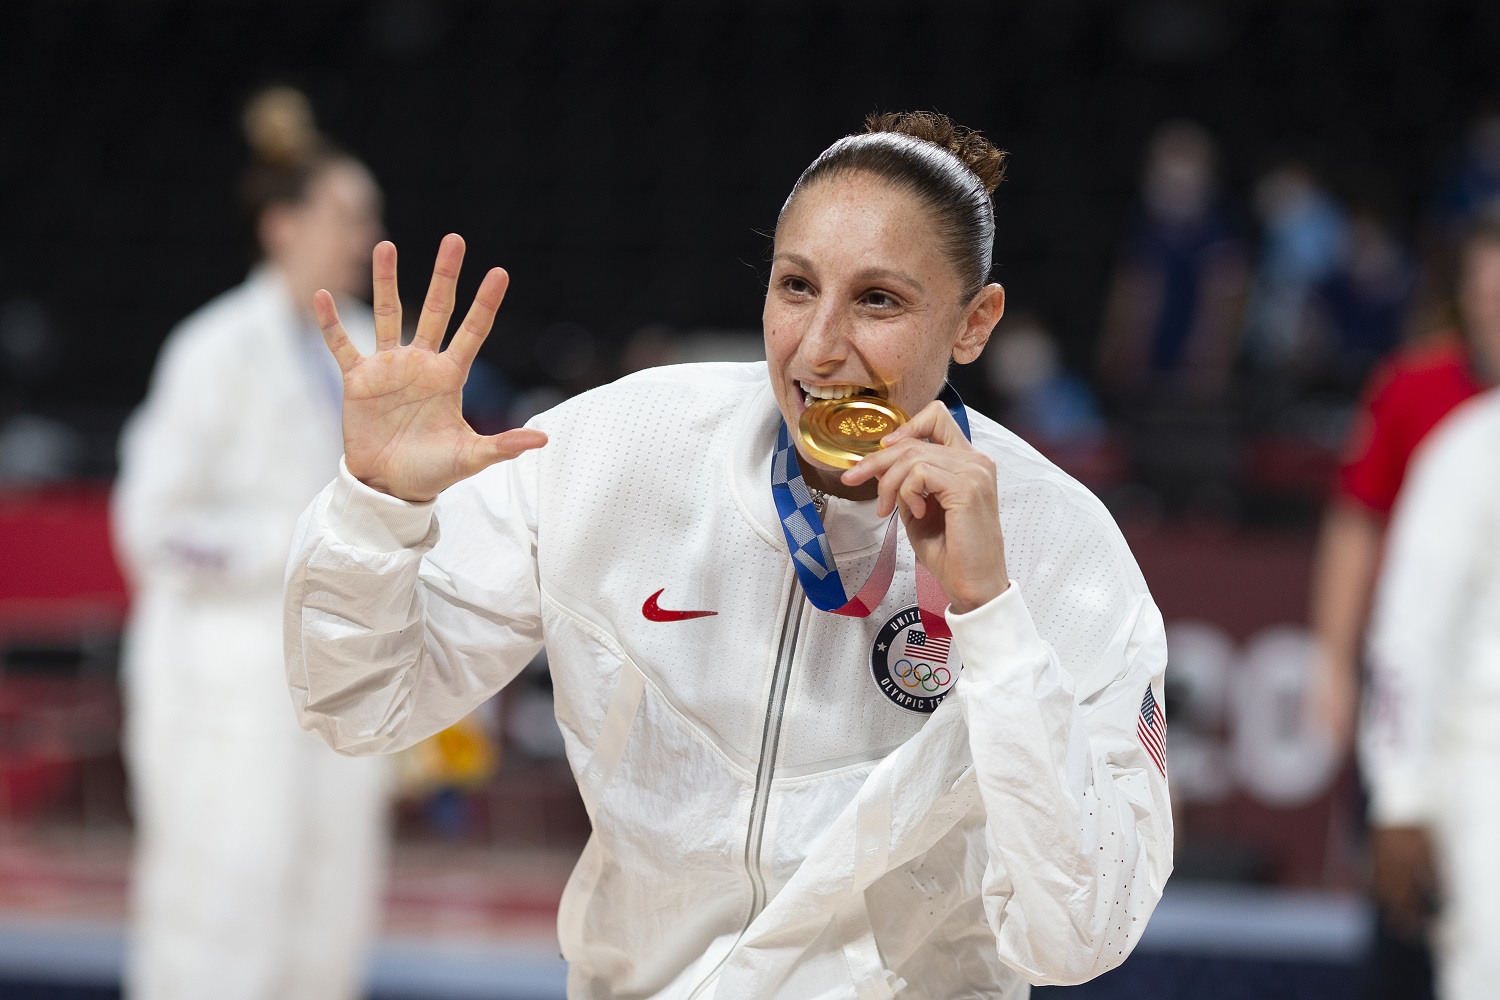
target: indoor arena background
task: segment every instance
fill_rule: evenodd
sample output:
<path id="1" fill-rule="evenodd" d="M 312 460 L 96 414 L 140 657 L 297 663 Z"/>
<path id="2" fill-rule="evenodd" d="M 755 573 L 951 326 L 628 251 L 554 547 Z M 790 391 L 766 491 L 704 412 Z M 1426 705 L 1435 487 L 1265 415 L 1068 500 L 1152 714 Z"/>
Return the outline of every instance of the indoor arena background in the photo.
<path id="1" fill-rule="evenodd" d="M 1500 6 L 1476 2 L 1085 0 L 1013 2 L 336 2 L 6 0 L 0 7 L 0 855 L 0 998 L 117 996 L 131 827 L 119 750 L 118 637 L 128 598 L 111 554 L 105 507 L 122 422 L 143 397 L 160 342 L 175 322 L 243 277 L 252 259 L 234 185 L 246 159 L 238 112 L 258 86 L 288 82 L 309 94 L 323 129 L 369 164 L 386 192 L 386 227 L 409 261 L 426 260 L 448 230 L 469 240 L 468 297 L 484 264 L 506 266 L 513 283 L 466 404 L 482 430 L 511 426 L 560 399 L 642 366 L 677 360 L 757 357 L 769 231 L 800 167 L 873 110 L 939 109 L 1011 151 L 1009 176 L 997 193 L 996 276 L 1009 290 L 1007 327 L 1030 383 L 985 360 L 955 375 L 970 403 L 1009 422 L 1103 497 L 1124 528 L 1172 632 L 1170 763 L 1178 821 L 1177 873 L 1139 951 L 1123 968 L 1072 992 L 1079 997 L 1362 997 L 1372 931 L 1354 770 L 1304 719 L 1309 573 L 1319 521 L 1360 387 L 1383 352 L 1447 323 L 1441 290 L 1451 232 L 1500 189 Z M 499 749 L 493 764 L 450 781 L 417 782 L 404 802 L 372 992 L 381 998 L 561 998 L 553 923 L 557 895 L 588 830 L 551 725 L 545 664 L 537 663 L 485 713 L 476 730 Z M 1224 377 L 1199 385 L 1134 382 L 1100 351 L 1113 303 L 1138 293 L 1121 261 L 1139 217 L 1147 147 L 1166 125 L 1212 144 L 1226 255 L 1239 262 Z M 1319 224 L 1382 250 L 1389 277 L 1364 312 L 1340 312 L 1333 289 L 1347 261 L 1318 255 Z M 1255 297 L 1302 262 L 1297 331 L 1255 319 Z M 1280 210 L 1289 183 L 1323 213 L 1303 230 Z M 401 275 L 407 303 L 418 301 L 426 276 L 412 265 Z"/>

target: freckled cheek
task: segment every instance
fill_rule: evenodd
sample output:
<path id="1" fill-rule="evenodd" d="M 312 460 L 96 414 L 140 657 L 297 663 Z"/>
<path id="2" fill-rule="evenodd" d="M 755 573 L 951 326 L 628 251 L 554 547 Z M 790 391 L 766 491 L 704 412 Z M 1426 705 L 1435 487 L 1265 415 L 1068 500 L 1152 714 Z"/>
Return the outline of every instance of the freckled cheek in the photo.
<path id="1" fill-rule="evenodd" d="M 765 342 L 768 361 L 774 365 L 783 364 L 795 354 L 796 338 L 789 333 L 787 328 L 779 325 L 767 325 L 765 333 Z"/>

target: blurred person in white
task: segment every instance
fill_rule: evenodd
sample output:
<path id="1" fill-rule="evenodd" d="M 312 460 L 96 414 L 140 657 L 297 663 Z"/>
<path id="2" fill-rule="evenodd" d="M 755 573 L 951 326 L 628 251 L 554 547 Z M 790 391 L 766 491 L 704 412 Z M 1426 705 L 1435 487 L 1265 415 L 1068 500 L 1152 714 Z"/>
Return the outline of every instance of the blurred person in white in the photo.
<path id="1" fill-rule="evenodd" d="M 286 555 L 297 516 L 339 465 L 342 383 L 308 307 L 316 288 L 338 293 L 354 339 L 374 347 L 372 319 L 354 297 L 367 292 L 371 248 L 381 236 L 381 193 L 368 169 L 317 134 L 306 98 L 288 88 L 272 88 L 249 102 L 244 122 L 255 158 L 242 190 L 263 258 L 244 283 L 210 302 L 179 325 L 164 343 L 146 400 L 124 430 L 113 512 L 116 543 L 135 591 L 125 647 L 126 747 L 138 836 L 126 994 L 134 1000 L 341 1000 L 361 995 L 365 958 L 377 917 L 387 844 L 387 761 L 343 758 L 300 730 L 285 688 L 280 611 Z"/>
<path id="2" fill-rule="evenodd" d="M 1396 930 L 1419 935 L 1431 925 L 1439 1000 L 1490 1000 L 1500 985 L 1500 810 L 1490 794 L 1500 762 L 1500 475 L 1500 390 L 1491 390 L 1464 403 L 1439 426 L 1417 452 L 1395 508 L 1369 632 L 1370 687 L 1361 721 L 1360 752 L 1370 792 L 1375 892 Z"/>
<path id="3" fill-rule="evenodd" d="M 1456 280 L 1450 294 L 1458 320 L 1453 329 L 1439 331 L 1395 351 L 1378 366 L 1366 384 L 1347 439 L 1320 534 L 1313 570 L 1309 616 L 1319 649 L 1308 704 L 1309 711 L 1346 749 L 1353 744 L 1360 687 L 1361 647 L 1391 511 L 1408 474 L 1412 456 L 1427 437 L 1459 405 L 1500 380 L 1500 220 L 1485 219 L 1473 226 L 1458 247 Z"/>
<path id="4" fill-rule="evenodd" d="M 1009 431 L 965 407 L 944 388 L 950 364 L 975 361 L 1003 310 L 1004 290 L 989 280 L 1002 152 L 939 115 L 873 115 L 865 133 L 839 140 L 802 172 L 778 218 L 762 320 L 767 362 L 691 364 L 648 370 L 568 400 L 514 432 L 482 438 L 460 416 L 463 375 L 491 326 L 509 278 L 492 268 L 447 350 L 437 351 L 452 313 L 463 240 L 445 239 L 411 345 L 399 346 L 395 247 L 375 249 L 376 353 L 349 343 L 330 297 L 320 292 L 316 308 L 345 378 L 345 466 L 304 515 L 288 572 L 287 674 L 305 726 L 347 753 L 398 751 L 459 718 L 513 679 L 545 643 L 562 734 L 594 830 L 561 902 L 558 926 L 572 998 L 1024 998 L 1030 983 L 1079 983 L 1121 963 L 1139 939 L 1171 868 L 1171 818 L 1161 751 L 1164 626 L 1124 540 L 1100 502 Z M 857 406 L 872 435 L 896 426 L 872 415 L 894 405 L 913 417 L 845 472 L 798 433 L 804 413 Z"/>

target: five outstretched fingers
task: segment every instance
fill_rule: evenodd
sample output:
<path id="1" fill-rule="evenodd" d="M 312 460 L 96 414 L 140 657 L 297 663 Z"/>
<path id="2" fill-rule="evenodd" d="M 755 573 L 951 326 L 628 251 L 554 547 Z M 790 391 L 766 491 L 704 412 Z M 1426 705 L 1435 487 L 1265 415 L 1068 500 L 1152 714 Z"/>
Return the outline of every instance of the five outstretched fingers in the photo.
<path id="1" fill-rule="evenodd" d="M 362 358 L 359 350 L 351 341 L 339 318 L 333 296 L 326 290 L 321 289 L 314 294 L 313 305 L 315 314 L 326 343 L 342 371 L 346 372 Z"/>
<path id="2" fill-rule="evenodd" d="M 455 304 L 457 282 L 465 251 L 465 243 L 459 235 L 451 233 L 443 238 L 438 251 L 427 295 L 420 313 L 412 345 L 434 351 L 439 349 Z"/>
<path id="3" fill-rule="evenodd" d="M 400 345 L 402 311 L 397 280 L 397 253 L 395 245 L 389 241 L 383 241 L 374 248 L 372 256 L 372 278 L 373 306 L 377 350 L 392 350 Z"/>

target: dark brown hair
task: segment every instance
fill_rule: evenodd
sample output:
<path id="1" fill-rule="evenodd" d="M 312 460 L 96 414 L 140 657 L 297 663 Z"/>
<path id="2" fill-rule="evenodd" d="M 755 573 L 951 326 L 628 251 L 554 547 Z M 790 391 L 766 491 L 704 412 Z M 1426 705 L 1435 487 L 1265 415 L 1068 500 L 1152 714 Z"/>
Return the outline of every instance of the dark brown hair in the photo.
<path id="1" fill-rule="evenodd" d="M 800 175 L 781 211 L 782 216 L 801 191 L 822 178 L 853 172 L 867 172 L 916 194 L 933 209 L 947 254 L 964 282 L 964 300 L 972 298 L 989 279 L 993 252 L 994 218 L 991 194 L 1004 177 L 1006 155 L 977 132 L 956 125 L 943 114 L 932 112 L 872 113 L 866 120 L 866 133 L 844 137 L 820 154 Z"/>

